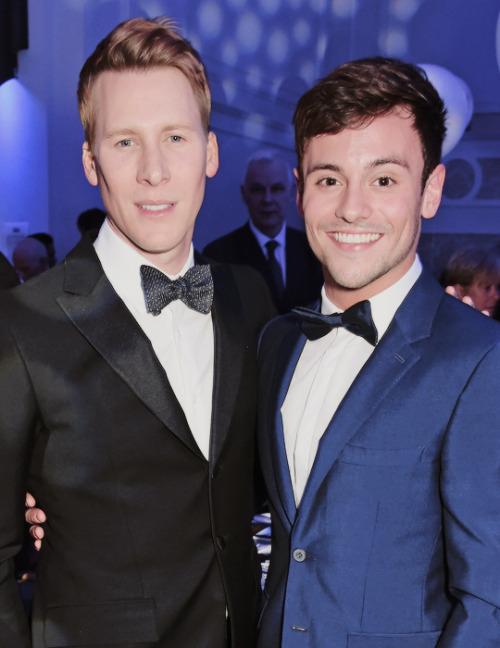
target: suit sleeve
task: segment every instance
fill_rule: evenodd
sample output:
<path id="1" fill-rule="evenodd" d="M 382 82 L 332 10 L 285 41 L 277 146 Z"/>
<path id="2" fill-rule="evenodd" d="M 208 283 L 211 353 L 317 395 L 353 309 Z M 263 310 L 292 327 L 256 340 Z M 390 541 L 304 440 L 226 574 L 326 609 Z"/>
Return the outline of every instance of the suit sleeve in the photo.
<path id="1" fill-rule="evenodd" d="M 500 644 L 500 382 L 500 347 L 492 349 L 477 366 L 458 402 L 445 438 L 442 455 L 441 492 L 442 497 L 445 547 L 449 576 L 449 589 L 456 602 L 437 648 L 483 648 Z"/>
<path id="2" fill-rule="evenodd" d="M 18 585 L 15 577 L 13 559 L 20 549 L 23 541 L 24 503 L 32 434 L 35 418 L 35 404 L 28 375 L 18 352 L 15 342 L 4 327 L 0 325 L 0 635 L 2 648 L 29 648 L 31 644 L 27 618 L 22 604 Z"/>

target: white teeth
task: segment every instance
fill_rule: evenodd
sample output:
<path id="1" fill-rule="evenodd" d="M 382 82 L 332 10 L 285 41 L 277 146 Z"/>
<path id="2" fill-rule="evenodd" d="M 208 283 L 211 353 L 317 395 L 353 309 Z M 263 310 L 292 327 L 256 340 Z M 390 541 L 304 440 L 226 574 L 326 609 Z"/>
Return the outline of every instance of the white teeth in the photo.
<path id="1" fill-rule="evenodd" d="M 164 204 L 160 205 L 141 205 L 141 208 L 148 211 L 160 211 L 168 208 L 172 205 L 170 204 Z"/>
<path id="2" fill-rule="evenodd" d="M 381 236 L 381 234 L 375 233 L 363 233 L 353 234 L 338 232 L 333 233 L 333 238 L 337 241 L 342 243 L 353 244 L 358 244 L 369 243 L 378 240 Z"/>

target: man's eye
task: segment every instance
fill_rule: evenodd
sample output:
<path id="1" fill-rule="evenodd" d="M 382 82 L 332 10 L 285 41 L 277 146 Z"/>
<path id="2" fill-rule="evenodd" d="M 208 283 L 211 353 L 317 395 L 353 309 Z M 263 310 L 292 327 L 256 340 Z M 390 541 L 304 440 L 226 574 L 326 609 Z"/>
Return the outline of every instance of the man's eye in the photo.
<path id="1" fill-rule="evenodd" d="M 328 177 L 320 180 L 318 184 L 324 186 L 336 186 L 338 183 L 336 179 L 332 177 Z"/>
<path id="2" fill-rule="evenodd" d="M 178 142 L 182 141 L 182 137 L 178 135 L 171 135 L 169 138 L 170 141 L 174 142 Z"/>
<path id="3" fill-rule="evenodd" d="M 387 187 L 385 186 L 390 186 L 393 184 L 393 180 L 391 178 L 387 177 L 380 177 L 376 182 L 377 185 L 380 186 Z"/>
<path id="4" fill-rule="evenodd" d="M 121 147 L 129 147 L 132 145 L 132 141 L 129 139 L 125 139 L 118 142 L 118 146 Z"/>

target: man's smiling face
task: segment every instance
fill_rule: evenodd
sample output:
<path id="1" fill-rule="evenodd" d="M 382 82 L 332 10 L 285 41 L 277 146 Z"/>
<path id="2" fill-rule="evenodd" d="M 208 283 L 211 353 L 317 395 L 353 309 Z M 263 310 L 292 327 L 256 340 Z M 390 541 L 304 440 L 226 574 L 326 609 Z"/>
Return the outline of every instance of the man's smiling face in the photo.
<path id="1" fill-rule="evenodd" d="M 96 119 L 95 136 L 91 146 L 84 144 L 83 161 L 87 179 L 94 185 L 99 185 L 111 227 L 125 241 L 166 272 L 175 274 L 183 267 L 189 253 L 196 217 L 203 201 L 206 177 L 214 176 L 218 167 L 218 154 L 215 134 L 204 131 L 198 105 L 189 81 L 178 69 L 159 66 L 150 70 L 129 70 L 121 72 L 104 72 L 96 79 L 92 97 Z"/>
<path id="2" fill-rule="evenodd" d="M 431 173 L 423 192 L 421 186 L 424 163 L 421 143 L 408 112 L 400 111 L 378 117 L 366 125 L 312 138 L 307 144 L 302 163 L 303 185 L 299 200 L 299 208 L 305 220 L 306 230 L 311 247 L 323 266 L 327 295 L 339 307 L 346 308 L 358 301 L 372 297 L 395 283 L 409 270 L 415 258 L 422 218 L 433 218 L 439 205 L 444 177 L 444 168 L 441 164 Z"/>

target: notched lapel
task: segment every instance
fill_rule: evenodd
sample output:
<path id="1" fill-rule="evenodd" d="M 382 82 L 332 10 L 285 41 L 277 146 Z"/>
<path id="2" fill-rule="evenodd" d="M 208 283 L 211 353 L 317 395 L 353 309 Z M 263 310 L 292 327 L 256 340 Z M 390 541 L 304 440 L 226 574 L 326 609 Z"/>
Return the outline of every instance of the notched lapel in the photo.
<path id="1" fill-rule="evenodd" d="M 57 302 L 74 325 L 104 359 L 133 391 L 150 411 L 170 430 L 175 434 L 191 449 L 201 456 L 188 425 L 183 411 L 171 387 L 167 377 L 153 350 L 151 343 L 126 307 L 117 295 L 101 269 L 96 257 L 88 259 L 69 257 L 66 262 L 65 283 L 65 293 L 58 298 Z"/>
<path id="2" fill-rule="evenodd" d="M 296 509 L 285 446 L 281 408 L 286 396 L 296 365 L 306 342 L 306 337 L 301 331 L 300 324 L 296 328 L 292 328 L 283 338 L 276 361 L 276 368 L 270 393 L 276 394 L 276 399 L 270 403 L 269 411 L 274 420 L 270 422 L 270 429 L 275 430 L 275 434 L 271 436 L 270 443 L 274 445 L 270 452 L 273 463 L 273 472 L 276 482 L 277 490 L 290 525 L 295 521 Z"/>
<path id="3" fill-rule="evenodd" d="M 379 406 L 391 390 L 421 357 L 415 343 L 429 336 L 438 307 L 443 295 L 443 290 L 432 276 L 425 270 L 397 312 L 390 326 L 340 404 L 332 420 L 328 426 L 320 442 L 316 458 L 302 500 L 312 499 L 344 447 Z"/>

